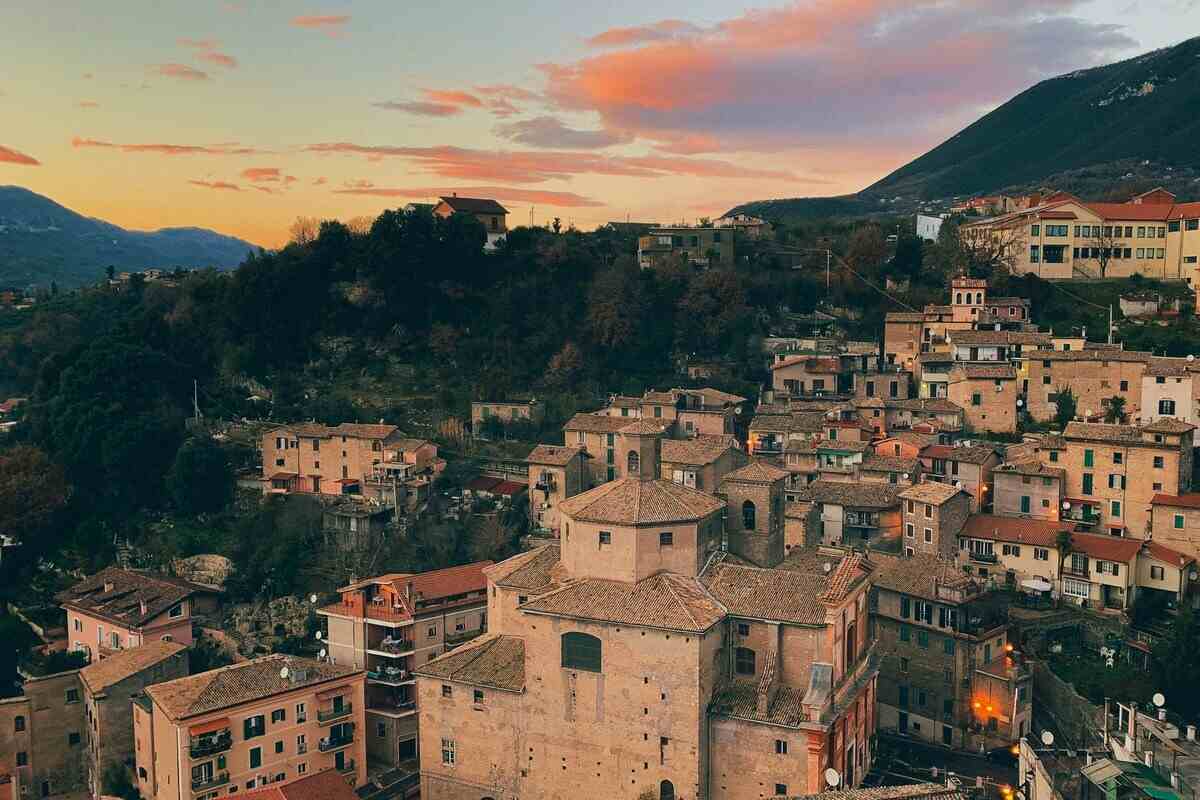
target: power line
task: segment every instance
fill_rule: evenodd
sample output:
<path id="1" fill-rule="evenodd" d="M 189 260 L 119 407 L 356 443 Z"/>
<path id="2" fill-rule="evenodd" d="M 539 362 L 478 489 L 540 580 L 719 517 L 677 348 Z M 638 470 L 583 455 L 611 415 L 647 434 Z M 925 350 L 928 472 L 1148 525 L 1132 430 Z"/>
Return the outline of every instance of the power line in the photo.
<path id="1" fill-rule="evenodd" d="M 890 299 L 895 303 L 913 312 L 921 313 L 919 310 L 900 300 L 890 293 L 876 285 L 852 268 L 840 255 L 833 253 L 834 258 L 848 271 L 857 277 L 864 283 L 882 295 Z"/>

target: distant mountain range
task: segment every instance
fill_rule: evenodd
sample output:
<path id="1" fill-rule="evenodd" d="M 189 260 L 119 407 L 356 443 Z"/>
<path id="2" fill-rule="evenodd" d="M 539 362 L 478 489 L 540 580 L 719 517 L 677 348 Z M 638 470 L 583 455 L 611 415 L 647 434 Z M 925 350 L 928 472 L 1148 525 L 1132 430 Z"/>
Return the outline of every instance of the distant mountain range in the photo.
<path id="1" fill-rule="evenodd" d="M 134 271 L 150 268 L 188 268 L 211 267 L 227 269 L 237 266 L 257 245 L 201 228 L 166 228 L 155 231 L 131 231 L 101 220 L 80 215 L 37 193 L 15 186 L 0 186 L 0 286 L 48 286 L 52 281 L 64 288 L 93 283 L 102 278 L 109 264 L 119 271 Z"/>
<path id="2" fill-rule="evenodd" d="M 1111 180 L 1154 177 L 1179 189 L 1184 181 L 1175 172 L 1190 176 L 1200 169 L 1200 113 L 1200 36 L 1180 44 L 1117 63 L 1076 72 L 1043 81 L 1021 93 L 938 146 L 856 194 L 837 197 L 754 201 L 730 210 L 778 219 L 860 215 L 892 210 L 911 210 L 924 202 L 1039 185 L 1057 175 L 1078 176 L 1090 169 Z M 1139 166 L 1148 161 L 1159 169 L 1155 176 L 1140 176 L 1129 165 Z M 1193 186 L 1187 196 L 1200 196 L 1200 184 L 1188 177 Z"/>

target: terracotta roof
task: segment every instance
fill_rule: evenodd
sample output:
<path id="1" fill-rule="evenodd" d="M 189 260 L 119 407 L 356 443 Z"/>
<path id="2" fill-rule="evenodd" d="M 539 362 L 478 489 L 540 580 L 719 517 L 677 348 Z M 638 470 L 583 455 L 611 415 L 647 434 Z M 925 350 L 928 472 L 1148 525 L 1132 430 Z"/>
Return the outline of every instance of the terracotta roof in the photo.
<path id="1" fill-rule="evenodd" d="M 630 396 L 614 395 L 610 398 L 609 407 L 624 408 L 637 408 L 640 404 L 642 398 Z"/>
<path id="2" fill-rule="evenodd" d="M 944 398 L 920 398 L 918 399 L 908 399 L 884 400 L 885 408 L 934 413 L 963 413 L 962 407 Z"/>
<path id="3" fill-rule="evenodd" d="M 663 479 L 645 480 L 634 477 L 625 477 L 599 486 L 561 502 L 558 511 L 576 520 L 625 525 L 658 524 L 670 522 L 685 522 L 699 520 L 719 511 L 725 503 L 711 495 Z"/>
<path id="4" fill-rule="evenodd" d="M 710 406 L 718 408 L 727 405 L 737 405 L 746 402 L 747 398 L 708 387 L 696 389 L 686 389 L 678 388 L 671 390 L 677 394 L 699 395 L 704 398 L 704 403 L 706 408 Z"/>
<path id="5" fill-rule="evenodd" d="M 275 654 L 147 687 L 145 691 L 169 718 L 176 720 L 256 701 L 300 687 L 315 685 L 363 674 L 353 668 L 302 658 Z M 292 673 L 288 678 L 280 677 L 280 670 L 287 665 Z"/>
<path id="6" fill-rule="evenodd" d="M 581 412 L 576 414 L 564 424 L 563 429 L 567 431 L 581 431 L 595 433 L 615 433 L 635 422 L 635 418 L 613 416 L 591 413 Z"/>
<path id="7" fill-rule="evenodd" d="M 737 482 L 770 484 L 789 477 L 788 471 L 767 462 L 757 460 L 753 460 L 744 466 L 725 475 L 722 482 L 728 481 Z"/>
<path id="8" fill-rule="evenodd" d="M 342 423 L 337 426 L 328 426 L 316 423 L 301 423 L 281 426 L 272 430 L 285 430 L 294 432 L 298 437 L 313 438 L 331 438 L 337 436 L 344 436 L 352 438 L 379 439 L 385 439 L 399 432 L 397 426 L 388 424 L 374 424 Z"/>
<path id="9" fill-rule="evenodd" d="M 1200 509 L 1200 493 L 1187 493 L 1175 496 L 1161 493 L 1155 494 L 1152 500 L 1152 505 L 1161 505 L 1173 507 Z"/>
<path id="10" fill-rule="evenodd" d="M 449 197 L 441 197 L 440 200 L 450 206 L 454 211 L 475 214 L 494 214 L 507 215 L 507 210 L 494 199 L 474 198 L 451 196 Z"/>
<path id="11" fill-rule="evenodd" d="M 825 606 L 835 606 L 843 601 L 860 578 L 873 571 L 873 565 L 861 552 L 850 552 L 830 575 L 828 587 L 819 599 Z"/>
<path id="12" fill-rule="evenodd" d="M 523 589 L 533 591 L 553 585 L 554 579 L 552 574 L 560 559 L 560 545 L 550 544 L 514 556 L 486 569 L 485 574 L 496 585 L 506 588 Z"/>
<path id="13" fill-rule="evenodd" d="M 525 686 L 525 641 L 518 637 L 495 634 L 486 634 L 413 669 L 417 675 L 516 692 L 523 691 Z"/>
<path id="14" fill-rule="evenodd" d="M 996 466 L 994 472 L 999 473 L 1006 473 L 1027 476 L 1036 476 L 1054 478 L 1064 482 L 1067 474 L 1064 468 L 1051 466 L 1035 458 L 1022 461 L 1006 463 Z"/>
<path id="15" fill-rule="evenodd" d="M 1056 350 L 1035 353 L 1034 360 L 1051 361 L 1095 361 L 1146 362 L 1153 357 L 1153 353 L 1137 351 L 1117 350 L 1102 348 L 1087 348 L 1083 350 L 1060 351 Z"/>
<path id="16" fill-rule="evenodd" d="M 565 466 L 577 455 L 584 451 L 576 446 L 563 446 L 539 444 L 533 448 L 526 459 L 529 463 L 542 465 Z"/>
<path id="17" fill-rule="evenodd" d="M 644 392 L 641 402 L 646 404 L 665 405 L 672 405 L 676 402 L 677 398 L 673 391 L 666 391 L 648 390 Z"/>
<path id="18" fill-rule="evenodd" d="M 743 681 L 733 681 L 726 684 L 714 695 L 711 708 L 713 713 L 718 715 L 795 728 L 808 719 L 802 706 L 807 690 L 786 684 L 779 684 L 764 713 L 759 712 L 757 682 Z"/>
<path id="19" fill-rule="evenodd" d="M 1038 218 L 1045 220 L 1065 220 L 1078 219 L 1077 215 L 1073 212 L 1069 211 L 1041 211 Z"/>
<path id="20" fill-rule="evenodd" d="M 133 571 L 110 566 L 56 595 L 56 599 L 62 604 L 87 614 L 128 626 L 139 627 L 149 622 L 178 603 L 196 593 L 215 593 L 214 589 L 173 577 Z"/>
<path id="21" fill-rule="evenodd" d="M 903 499 L 938 505 L 948 501 L 964 491 L 949 484 L 932 481 L 926 481 L 907 488 L 899 493 L 899 497 Z"/>
<path id="22" fill-rule="evenodd" d="M 887 438 L 872 443 L 872 446 L 877 449 L 881 444 L 885 444 L 890 440 L 898 440 L 902 442 L 915 445 L 922 448 L 931 445 L 937 441 L 937 436 L 934 434 L 928 434 L 910 430 L 897 430 L 889 433 Z"/>
<path id="23" fill-rule="evenodd" d="M 623 435 L 663 435 L 665 427 L 669 426 L 670 423 L 661 421 L 658 422 L 648 419 L 641 418 L 634 421 L 621 428 L 620 431 Z"/>
<path id="24" fill-rule="evenodd" d="M 1099 534 L 1077 533 L 1072 534 L 1071 547 L 1072 552 L 1079 552 L 1100 560 L 1126 562 L 1131 561 L 1141 549 L 1143 540 Z"/>
<path id="25" fill-rule="evenodd" d="M 1166 221 L 1170 215 L 1173 205 L 1171 204 L 1099 203 L 1089 202 L 1082 204 L 1105 221 Z"/>
<path id="26" fill-rule="evenodd" d="M 1016 376 L 1015 369 L 1009 364 L 998 364 L 992 365 L 956 362 L 952 368 L 951 372 L 960 374 L 965 378 L 970 380 L 983 379 L 1015 380 Z"/>
<path id="27" fill-rule="evenodd" d="M 823 430 L 827 421 L 824 411 L 797 411 L 786 414 L 757 414 L 751 421 L 749 428 L 752 432 L 758 430 L 803 433 L 811 433 Z"/>
<path id="28" fill-rule="evenodd" d="M 1120 425 L 1099 423 L 1069 422 L 1064 431 L 1064 437 L 1069 440 L 1074 439 L 1126 444 L 1136 443 L 1146 446 L 1172 447 L 1168 445 L 1144 440 L 1141 435 L 1143 431 L 1159 433 L 1183 433 L 1195 428 L 1187 423 L 1178 423 L 1173 420 L 1159 420 L 1168 423 L 1162 427 L 1146 426 L 1142 428 L 1131 425 Z"/>
<path id="29" fill-rule="evenodd" d="M 504 483 L 504 479 L 492 476 L 477 476 L 466 483 L 463 487 L 466 490 L 476 492 L 491 492 Z"/>
<path id="30" fill-rule="evenodd" d="M 1152 357 L 1148 362 L 1144 374 L 1153 377 L 1183 377 L 1200 371 L 1200 362 L 1193 361 L 1183 358 Z"/>
<path id="31" fill-rule="evenodd" d="M 1016 518 L 979 514 L 970 516 L 959 535 L 965 537 L 1016 543 L 1052 548 L 1056 546 L 1057 537 L 1060 531 L 1072 531 L 1076 528 L 1072 522 Z"/>
<path id="32" fill-rule="evenodd" d="M 920 553 L 907 557 L 872 552 L 872 562 L 876 566 L 871 576 L 872 584 L 881 588 L 925 599 L 947 602 L 945 598 L 938 596 L 937 587 L 944 586 L 959 589 L 969 589 L 974 583 L 953 560 Z"/>
<path id="33" fill-rule="evenodd" d="M 704 589 L 696 579 L 672 573 L 660 573 L 632 584 L 598 579 L 578 580 L 533 599 L 520 608 L 526 612 L 644 627 L 700 633 L 708 630 L 725 616 L 725 610 Z"/>
<path id="34" fill-rule="evenodd" d="M 961 330 L 948 331 L 947 337 L 953 344 L 968 345 L 1024 345 L 1031 344 L 1052 346 L 1052 334 L 1029 331 Z"/>
<path id="35" fill-rule="evenodd" d="M 462 565 L 419 573 L 391 573 L 360 580 L 339 590 L 344 591 L 369 585 L 389 584 L 394 587 L 401 602 L 407 603 L 408 588 L 411 587 L 414 598 L 427 601 L 474 592 L 483 592 L 486 588 L 485 569 L 493 565 L 493 561 L 480 561 Z"/>
<path id="36" fill-rule="evenodd" d="M 869 471 L 892 472 L 906 472 L 914 476 L 919 467 L 919 460 L 872 453 L 864 456 L 860 466 L 860 470 Z"/>
<path id="37" fill-rule="evenodd" d="M 185 645 L 176 642 L 164 641 L 155 641 L 135 647 L 119 650 L 112 655 L 93 662 L 80 670 L 80 677 L 92 692 L 99 692 L 163 661 L 178 653 L 187 649 Z M 188 672 L 185 664 L 184 672 Z"/>
<path id="38" fill-rule="evenodd" d="M 427 440 L 408 437 L 402 437 L 397 439 L 392 439 L 389 443 L 393 448 L 404 451 L 412 451 L 428 445 L 434 444 Z"/>
<path id="39" fill-rule="evenodd" d="M 730 449 L 736 449 L 736 439 L 731 435 L 699 435 L 690 439 L 681 440 L 665 439 L 662 443 L 661 459 L 662 463 L 695 465 L 704 465 L 714 462 Z"/>
<path id="40" fill-rule="evenodd" d="M 915 323 L 924 322 L 925 317 L 925 313 L 897 312 L 888 312 L 885 316 L 885 323 L 893 322 L 898 323 Z"/>
<path id="41" fill-rule="evenodd" d="M 968 796 L 961 789 L 941 783 L 917 783 L 905 785 L 835 790 L 814 794 L 793 797 L 791 800 L 925 800 L 964 800 Z"/>
<path id="42" fill-rule="evenodd" d="M 795 493 L 801 501 L 818 502 L 855 508 L 889 508 L 899 504 L 898 495 L 903 487 L 882 483 L 856 483 L 818 480 L 797 489 Z"/>
<path id="43" fill-rule="evenodd" d="M 1142 426 L 1141 430 L 1155 433 L 1180 434 L 1194 430 L 1196 426 L 1187 422 L 1173 418 L 1163 417 L 1149 424 Z"/>
<path id="44" fill-rule="evenodd" d="M 920 454 L 922 458 L 943 459 L 973 464 L 983 464 L 993 457 L 999 458 L 995 447 L 988 445 L 951 445 L 931 444 L 923 449 Z"/>
<path id="45" fill-rule="evenodd" d="M 720 562 L 709 565 L 699 579 L 706 588 L 733 616 L 776 621 L 809 626 L 821 626 L 825 625 L 826 611 L 819 598 L 830 588 L 830 580 L 833 570 L 828 574 L 818 572 L 808 573 L 787 569 L 766 569 Z"/>
<path id="46" fill-rule="evenodd" d="M 1155 559 L 1179 568 L 1184 568 L 1187 564 L 1196 560 L 1193 556 L 1181 552 L 1157 542 L 1150 540 L 1145 542 L 1145 550 L 1148 555 Z"/>
<path id="47" fill-rule="evenodd" d="M 1200 202 L 1191 202 L 1187 203 L 1182 203 L 1174 205 L 1170 214 L 1170 219 L 1194 218 L 1200 218 Z"/>
<path id="48" fill-rule="evenodd" d="M 247 792 L 241 796 L 262 800 L 358 800 L 358 796 L 346 779 L 337 770 L 327 769 L 302 777 L 285 784 Z"/>

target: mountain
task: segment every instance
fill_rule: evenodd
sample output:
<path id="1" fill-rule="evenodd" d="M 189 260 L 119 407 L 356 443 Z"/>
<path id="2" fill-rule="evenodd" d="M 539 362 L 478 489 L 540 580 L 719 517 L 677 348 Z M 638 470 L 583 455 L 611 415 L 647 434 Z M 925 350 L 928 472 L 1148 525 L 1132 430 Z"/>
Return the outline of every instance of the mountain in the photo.
<path id="1" fill-rule="evenodd" d="M 148 268 L 201 267 L 231 268 L 237 266 L 256 245 L 202 228 L 167 228 L 154 231 L 127 230 L 102 220 L 83 216 L 29 190 L 14 186 L 0 186 L 0 285 L 26 287 L 31 285 L 48 286 L 52 281 L 65 288 L 91 283 L 102 277 L 107 266 L 112 265 L 118 271 L 135 271 Z"/>
<path id="2" fill-rule="evenodd" d="M 814 218 L 831 206 L 848 215 L 878 212 L 884 204 L 913 207 L 922 202 L 1037 185 L 1056 175 L 1090 169 L 1112 174 L 1114 180 L 1129 174 L 1128 161 L 1139 165 L 1147 161 L 1159 166 L 1164 176 L 1181 168 L 1189 172 L 1200 168 L 1200 116 L 1194 112 L 1200 105 L 1200 37 L 1118 63 L 1075 72 L 1040 82 L 999 107 L 933 149 L 856 194 L 835 198 L 808 198 L 750 202 L 733 210 L 752 214 Z"/>

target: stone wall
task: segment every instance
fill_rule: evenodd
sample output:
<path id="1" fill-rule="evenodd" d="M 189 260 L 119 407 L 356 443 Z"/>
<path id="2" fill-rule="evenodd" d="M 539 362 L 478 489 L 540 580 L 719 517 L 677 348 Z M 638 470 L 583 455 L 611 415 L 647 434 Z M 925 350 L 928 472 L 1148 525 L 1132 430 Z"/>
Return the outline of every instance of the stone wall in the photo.
<path id="1" fill-rule="evenodd" d="M 1103 710 L 1076 693 L 1071 685 L 1061 679 L 1043 662 L 1033 662 L 1034 704 L 1053 718 L 1061 735 L 1068 741 L 1059 743 L 1080 748 L 1088 744 L 1083 738 L 1101 730 L 1103 726 Z"/>

